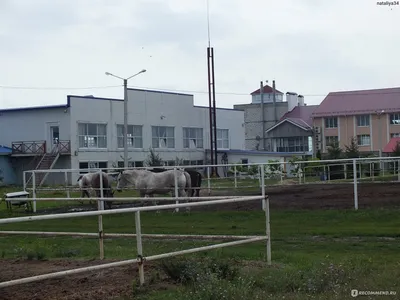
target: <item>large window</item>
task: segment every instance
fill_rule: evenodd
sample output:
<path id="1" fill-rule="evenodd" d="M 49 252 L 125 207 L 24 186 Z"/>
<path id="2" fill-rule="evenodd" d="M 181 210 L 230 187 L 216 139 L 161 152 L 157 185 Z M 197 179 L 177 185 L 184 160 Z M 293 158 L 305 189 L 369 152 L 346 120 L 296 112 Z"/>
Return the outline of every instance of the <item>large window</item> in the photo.
<path id="1" fill-rule="evenodd" d="M 128 125 L 127 132 L 127 141 L 128 147 L 133 148 L 143 148 L 143 143 L 142 126 L 140 125 Z M 124 125 L 117 125 L 118 148 L 124 148 Z"/>
<path id="2" fill-rule="evenodd" d="M 391 114 L 390 117 L 390 124 L 399 125 L 400 125 L 400 113 L 393 113 L 395 114 Z"/>
<path id="3" fill-rule="evenodd" d="M 175 146 L 174 127 L 162 126 L 152 126 L 152 147 L 155 148 L 175 148 Z"/>
<path id="4" fill-rule="evenodd" d="M 107 124 L 82 123 L 78 123 L 79 148 L 107 148 Z"/>
<path id="5" fill-rule="evenodd" d="M 97 169 L 101 168 L 104 172 L 107 172 L 108 162 L 105 161 L 101 162 L 89 161 L 91 162 L 79 162 L 79 169 Z M 84 174 L 89 172 L 88 171 L 80 171 L 80 174 Z"/>
<path id="6" fill-rule="evenodd" d="M 278 138 L 274 139 L 275 141 L 276 148 L 276 152 L 305 152 L 309 151 L 309 144 L 308 137 L 288 137 L 284 138 Z"/>
<path id="7" fill-rule="evenodd" d="M 326 147 L 334 145 L 338 145 L 339 141 L 338 136 L 327 136 L 326 139 Z"/>
<path id="8" fill-rule="evenodd" d="M 183 147 L 186 148 L 203 148 L 203 128 L 183 128 Z"/>
<path id="9" fill-rule="evenodd" d="M 220 149 L 229 149 L 229 129 L 217 129 L 217 148 Z"/>
<path id="10" fill-rule="evenodd" d="M 142 167 L 144 166 L 143 161 L 128 161 L 128 168 L 135 168 Z M 124 161 L 118 161 L 117 165 L 119 169 L 120 168 L 124 168 Z"/>
<path id="11" fill-rule="evenodd" d="M 361 127 L 366 126 L 370 126 L 370 116 L 368 115 L 358 115 L 357 118 L 357 126 Z"/>
<path id="12" fill-rule="evenodd" d="M 338 126 L 338 121 L 337 117 L 331 117 L 329 118 L 325 118 L 325 128 L 337 128 Z"/>
<path id="13" fill-rule="evenodd" d="M 369 146 L 370 144 L 370 135 L 358 135 L 357 137 L 358 141 L 358 145 L 361 146 Z"/>

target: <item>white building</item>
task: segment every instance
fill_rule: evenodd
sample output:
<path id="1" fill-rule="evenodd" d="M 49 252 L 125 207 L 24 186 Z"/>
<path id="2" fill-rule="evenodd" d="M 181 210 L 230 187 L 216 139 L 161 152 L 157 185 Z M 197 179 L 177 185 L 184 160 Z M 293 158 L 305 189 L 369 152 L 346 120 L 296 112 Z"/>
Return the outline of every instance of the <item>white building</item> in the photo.
<path id="1" fill-rule="evenodd" d="M 53 168 L 60 169 L 64 168 L 73 169 L 93 167 L 106 168 L 118 165 L 123 166 L 123 100 L 102 98 L 90 96 L 68 96 L 66 105 L 0 110 L 0 143 L 12 148 L 11 160 L 20 183 L 23 170 L 34 169 L 40 165 L 44 169 Z M 134 89 L 128 89 L 128 139 L 130 166 L 142 166 L 147 157 L 151 146 L 159 154 L 163 160 L 174 164 L 176 158 L 183 159 L 185 164 L 206 164 L 206 153 L 205 149 L 209 149 L 209 114 L 208 107 L 194 106 L 193 95 Z M 217 108 L 217 140 L 218 150 L 244 149 L 244 112 L 240 110 Z M 41 160 L 45 154 L 52 159 Z M 69 180 L 76 180 L 77 175 Z"/>

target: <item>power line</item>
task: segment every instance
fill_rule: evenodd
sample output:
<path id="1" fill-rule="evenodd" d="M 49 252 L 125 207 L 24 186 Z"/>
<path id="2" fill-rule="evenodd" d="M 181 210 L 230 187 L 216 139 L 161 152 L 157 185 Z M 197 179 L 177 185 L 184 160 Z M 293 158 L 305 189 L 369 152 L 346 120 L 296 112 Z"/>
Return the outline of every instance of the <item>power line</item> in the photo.
<path id="1" fill-rule="evenodd" d="M 5 89 L 10 89 L 36 90 L 79 90 L 96 89 L 100 89 L 111 88 L 120 87 L 123 85 L 105 86 L 83 87 L 37 87 L 17 86 L 8 86 L 0 85 L 0 88 Z"/>
<path id="2" fill-rule="evenodd" d="M 4 89 L 25 90 L 80 90 L 101 89 L 121 87 L 122 85 L 105 86 L 81 87 L 39 87 L 17 86 L 8 86 L 0 85 L 0 88 Z M 354 91 L 347 91 L 331 92 L 331 96 L 343 96 L 349 93 L 352 95 L 373 95 L 396 94 L 400 94 L 400 89 L 397 91 L 390 91 L 374 92 L 373 90 L 362 92 Z M 170 92 L 180 93 L 201 94 L 208 94 L 208 91 L 190 90 L 169 89 L 161 88 L 149 87 L 129 86 L 129 88 L 140 89 L 152 90 Z M 215 93 L 221 95 L 242 96 L 249 96 L 251 93 L 227 92 L 217 92 Z M 324 94 L 299 94 L 305 97 L 326 97 L 329 93 Z"/>

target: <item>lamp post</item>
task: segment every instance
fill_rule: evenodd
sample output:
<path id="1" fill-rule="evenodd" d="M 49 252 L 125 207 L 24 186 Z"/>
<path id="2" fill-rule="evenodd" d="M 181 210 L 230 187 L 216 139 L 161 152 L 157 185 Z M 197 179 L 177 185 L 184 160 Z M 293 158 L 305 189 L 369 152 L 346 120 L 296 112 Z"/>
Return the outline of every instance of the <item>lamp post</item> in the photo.
<path id="1" fill-rule="evenodd" d="M 127 78 L 124 78 L 120 77 L 108 72 L 105 72 L 105 75 L 112 76 L 117 78 L 123 80 L 124 88 L 124 168 L 127 169 L 128 167 L 128 149 L 127 138 L 128 118 L 128 104 L 127 106 L 128 99 L 128 95 L 127 84 L 128 80 L 142 73 L 146 72 L 145 68 L 139 72 Z"/>

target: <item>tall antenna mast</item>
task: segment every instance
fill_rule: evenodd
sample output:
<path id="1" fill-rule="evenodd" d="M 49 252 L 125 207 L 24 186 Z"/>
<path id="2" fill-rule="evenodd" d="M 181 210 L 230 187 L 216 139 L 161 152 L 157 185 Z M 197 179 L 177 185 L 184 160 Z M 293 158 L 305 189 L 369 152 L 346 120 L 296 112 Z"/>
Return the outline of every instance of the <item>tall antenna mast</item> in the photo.
<path id="1" fill-rule="evenodd" d="M 209 10 L 209 0 L 205 1 L 207 2 L 207 21 L 208 37 L 208 47 L 211 47 L 210 36 L 210 25 Z"/>
<path id="2" fill-rule="evenodd" d="M 208 42 L 207 54 L 208 74 L 208 80 L 209 102 L 209 112 L 210 134 L 210 155 L 212 168 L 210 176 L 213 177 L 218 177 L 218 173 L 217 169 L 214 165 L 218 164 L 217 147 L 217 138 L 216 111 L 215 88 L 214 62 L 214 54 L 212 46 L 211 48 L 210 35 L 210 29 L 209 6 L 209 0 L 205 0 L 207 1 L 207 8 Z"/>

